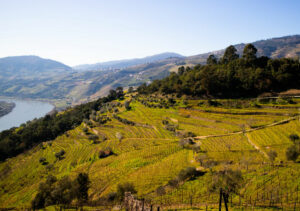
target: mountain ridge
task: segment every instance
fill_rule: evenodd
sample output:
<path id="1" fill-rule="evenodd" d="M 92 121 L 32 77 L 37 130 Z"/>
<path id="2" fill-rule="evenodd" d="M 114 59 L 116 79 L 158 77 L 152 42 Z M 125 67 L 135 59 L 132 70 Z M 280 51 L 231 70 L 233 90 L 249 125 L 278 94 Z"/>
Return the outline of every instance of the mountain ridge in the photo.
<path id="1" fill-rule="evenodd" d="M 72 70 L 72 68 L 60 62 L 50 59 L 45 59 L 38 56 L 32 55 L 24 55 L 22 56 L 12 56 L 0 58 L 0 75 L 10 75 L 17 74 L 20 76 L 26 75 L 34 73 L 60 72 L 64 71 L 68 71 Z"/>
<path id="2" fill-rule="evenodd" d="M 291 35 L 266 39 L 264 39 L 252 42 L 248 42 L 254 45 L 257 49 L 258 50 L 257 55 L 260 56 L 266 56 L 271 58 L 290 57 L 295 57 L 300 56 L 300 35 L 296 34 L 297 35 Z M 208 56 L 212 54 L 213 54 L 218 58 L 220 58 L 223 54 L 225 52 L 225 48 L 218 50 L 212 51 L 205 53 L 194 55 L 186 57 L 187 62 L 188 61 L 194 61 L 193 64 L 196 61 L 200 63 L 205 63 Z M 249 43 L 238 43 L 240 44 L 233 44 L 233 46 L 237 49 L 237 53 L 241 56 L 243 52 L 244 46 Z"/>
<path id="3" fill-rule="evenodd" d="M 150 83 L 154 80 L 163 78 L 167 76 L 172 72 L 176 72 L 180 66 L 188 66 L 192 67 L 198 64 L 205 64 L 207 58 L 210 54 L 214 54 L 219 58 L 223 55 L 224 49 L 216 51 L 185 57 L 179 57 L 167 58 L 149 63 L 137 64 L 122 69 L 118 68 L 108 69 L 100 71 L 99 70 L 87 71 L 48 71 L 38 74 L 23 74 L 16 73 L 2 74 L 0 68 L 0 96 L 23 97 L 35 99 L 41 99 L 53 101 L 59 101 L 63 103 L 58 103 L 58 107 L 64 107 L 77 104 L 95 99 L 108 94 L 109 90 L 120 86 L 127 88 L 131 86 L 136 87 L 143 83 Z M 293 35 L 252 42 L 258 50 L 258 56 L 265 55 L 271 55 L 271 58 L 290 57 L 300 56 L 300 35 Z M 242 55 L 242 50 L 245 43 L 235 44 L 238 54 Z"/>
<path id="4" fill-rule="evenodd" d="M 162 53 L 156 54 L 153 55 L 140 58 L 136 58 L 120 60 L 115 60 L 104 62 L 100 62 L 92 64 L 85 64 L 74 66 L 73 69 L 78 70 L 84 71 L 91 70 L 98 70 L 119 69 L 123 69 L 132 66 L 134 66 L 149 63 L 158 61 L 163 60 L 169 58 L 182 58 L 186 57 L 177 53 L 171 52 L 166 52 Z"/>

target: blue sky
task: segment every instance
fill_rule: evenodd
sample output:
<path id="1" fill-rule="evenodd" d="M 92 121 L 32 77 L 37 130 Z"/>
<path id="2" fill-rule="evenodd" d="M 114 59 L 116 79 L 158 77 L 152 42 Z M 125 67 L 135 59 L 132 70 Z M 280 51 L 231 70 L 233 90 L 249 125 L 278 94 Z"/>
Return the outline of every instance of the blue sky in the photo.
<path id="1" fill-rule="evenodd" d="M 163 52 L 175 52 L 188 56 L 224 48 L 231 44 L 235 44 L 288 35 L 300 34 L 300 1 L 284 0 L 205 0 L 79 0 L 0 0 L 0 57 L 19 55 L 35 55 L 60 61 L 68 65 L 73 65 L 120 59 L 142 57 Z"/>

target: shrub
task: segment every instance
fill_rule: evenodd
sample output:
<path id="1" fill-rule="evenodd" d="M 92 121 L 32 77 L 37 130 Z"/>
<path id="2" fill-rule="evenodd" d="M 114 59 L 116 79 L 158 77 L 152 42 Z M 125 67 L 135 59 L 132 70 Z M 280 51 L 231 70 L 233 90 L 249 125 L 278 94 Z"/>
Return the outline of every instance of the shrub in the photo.
<path id="1" fill-rule="evenodd" d="M 92 143 L 97 143 L 97 140 L 100 138 L 96 135 L 94 134 L 90 134 L 92 135 L 89 135 L 88 139 L 92 141 L 94 142 Z"/>
<path id="2" fill-rule="evenodd" d="M 81 130 L 86 134 L 90 133 L 88 132 L 88 128 L 86 127 L 85 127 Z"/>
<path id="3" fill-rule="evenodd" d="M 102 142 L 103 141 L 107 140 L 107 138 L 104 134 L 100 134 L 99 138 Z"/>
<path id="4" fill-rule="evenodd" d="M 222 104 L 219 102 L 215 100 L 208 100 L 207 103 L 207 105 L 217 107 L 217 106 L 221 106 Z"/>
<path id="5" fill-rule="evenodd" d="M 162 186 L 161 186 L 157 188 L 156 191 L 157 195 L 162 196 L 162 195 L 166 194 L 165 188 Z"/>
<path id="6" fill-rule="evenodd" d="M 185 132 L 183 135 L 184 138 L 192 137 L 196 137 L 196 134 L 192 132 L 188 131 L 189 132 Z"/>
<path id="7" fill-rule="evenodd" d="M 73 190 L 74 194 L 80 203 L 81 204 L 87 201 L 88 199 L 88 190 L 90 186 L 90 181 L 88 175 L 89 174 L 83 173 L 79 173 L 73 183 L 74 183 L 73 188 L 74 186 Z"/>
<path id="8" fill-rule="evenodd" d="M 112 119 L 110 119 L 110 118 L 105 115 L 101 115 L 103 116 L 98 116 L 96 119 L 96 121 L 100 124 L 104 124 Z"/>
<path id="9" fill-rule="evenodd" d="M 54 165 L 52 164 L 47 164 L 49 165 L 45 165 L 47 166 L 45 167 L 47 171 L 50 171 L 54 169 Z"/>
<path id="10" fill-rule="evenodd" d="M 135 91 L 134 90 L 133 87 L 130 86 L 127 92 L 127 93 L 131 93 Z"/>
<path id="11" fill-rule="evenodd" d="M 110 192 L 107 196 L 107 200 L 110 201 L 114 201 L 117 197 L 117 193 L 115 192 Z"/>
<path id="12" fill-rule="evenodd" d="M 122 118 L 116 115 L 113 115 L 113 117 L 124 124 L 129 125 L 130 125 L 134 126 L 135 124 L 135 122 Z"/>
<path id="13" fill-rule="evenodd" d="M 46 145 L 45 147 L 44 143 L 40 143 L 39 147 L 40 145 L 40 149 L 44 150 L 45 148 L 46 150 Z"/>
<path id="14" fill-rule="evenodd" d="M 44 165 L 48 164 L 47 160 L 45 159 L 47 158 L 41 157 L 39 160 L 39 162 L 43 165 Z"/>
<path id="15" fill-rule="evenodd" d="M 277 156 L 277 152 L 272 150 L 268 152 L 269 160 L 270 158 L 271 162 L 275 162 L 273 161 L 275 160 Z"/>
<path id="16" fill-rule="evenodd" d="M 286 100 L 280 97 L 278 99 L 277 97 L 276 103 L 282 105 L 284 105 L 288 103 Z"/>
<path id="17" fill-rule="evenodd" d="M 202 151 L 200 146 L 198 145 L 194 145 L 193 144 L 192 149 L 194 153 L 198 153 Z"/>
<path id="18" fill-rule="evenodd" d="M 105 158 L 109 156 L 114 154 L 111 148 L 107 147 L 109 148 L 103 149 L 105 150 L 100 150 L 99 152 L 99 156 L 98 154 L 99 158 Z"/>
<path id="19" fill-rule="evenodd" d="M 127 183 L 119 184 L 118 183 L 117 190 L 117 196 L 120 201 L 122 201 L 124 198 L 125 192 L 132 192 L 130 193 L 134 194 L 138 192 L 136 191 L 134 185 L 132 183 L 126 182 Z"/>
<path id="20" fill-rule="evenodd" d="M 188 167 L 184 169 L 183 169 L 179 172 L 178 177 L 179 181 L 183 181 L 187 179 L 194 179 L 198 174 L 198 173 L 195 167 Z"/>
<path id="21" fill-rule="evenodd" d="M 288 149 L 287 147 L 286 154 L 287 160 L 291 160 L 295 162 L 297 159 L 299 155 L 299 151 L 295 145 L 292 146 L 291 145 Z"/>
<path id="22" fill-rule="evenodd" d="M 229 193 L 235 193 L 237 194 L 239 190 L 242 186 L 243 179 L 242 174 L 240 170 L 235 170 L 227 169 L 227 170 L 215 172 L 213 175 L 213 177 L 210 185 L 208 189 L 212 192 L 219 192 L 220 188 L 223 188 L 224 192 L 229 196 Z"/>
<path id="23" fill-rule="evenodd" d="M 296 134 L 291 134 L 289 137 L 290 140 L 295 143 L 297 139 L 298 140 L 299 140 L 299 136 Z"/>
<path id="24" fill-rule="evenodd" d="M 213 159 L 209 159 L 204 162 L 203 163 L 203 167 L 207 168 L 211 168 L 218 165 L 218 161 L 212 160 Z"/>
<path id="25" fill-rule="evenodd" d="M 176 131 L 176 126 L 172 125 L 165 125 L 165 127 L 164 128 L 169 131 L 174 132 Z"/>
<path id="26" fill-rule="evenodd" d="M 64 158 L 63 155 L 65 155 L 65 151 L 64 150 L 60 150 L 62 151 L 55 153 L 55 157 L 60 160 Z"/>
<path id="27" fill-rule="evenodd" d="M 176 177 L 175 179 L 172 179 L 168 181 L 168 185 L 170 185 L 172 187 L 178 187 L 179 183 L 179 181 Z"/>
<path id="28" fill-rule="evenodd" d="M 124 105 L 126 109 L 126 110 L 130 110 L 131 109 L 130 102 L 131 101 L 125 101 Z"/>
<path id="29" fill-rule="evenodd" d="M 0 171 L 0 180 L 1 180 L 7 177 L 11 171 L 11 168 L 9 164 L 6 164 Z"/>
<path id="30" fill-rule="evenodd" d="M 162 124 L 164 125 L 168 125 L 169 124 L 168 120 L 162 120 Z"/>
<path id="31" fill-rule="evenodd" d="M 179 140 L 179 146 L 181 146 L 183 148 L 189 148 L 190 146 L 195 144 L 194 140 L 191 138 L 185 138 L 187 139 L 183 139 Z"/>

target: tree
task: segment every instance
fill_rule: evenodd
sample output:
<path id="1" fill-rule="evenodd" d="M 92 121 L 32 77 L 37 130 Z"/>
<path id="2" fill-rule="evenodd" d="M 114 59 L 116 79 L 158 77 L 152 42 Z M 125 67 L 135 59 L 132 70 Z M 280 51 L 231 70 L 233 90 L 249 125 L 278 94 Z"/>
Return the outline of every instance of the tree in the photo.
<path id="1" fill-rule="evenodd" d="M 94 142 L 92 143 L 98 143 L 99 137 L 99 136 L 95 134 L 92 134 L 88 136 L 88 139 L 92 141 Z"/>
<path id="2" fill-rule="evenodd" d="M 110 147 L 108 147 L 104 149 L 99 151 L 98 157 L 101 158 L 105 158 L 109 156 L 114 154 L 114 153 Z"/>
<path id="3" fill-rule="evenodd" d="M 165 188 L 163 186 L 159 186 L 156 190 L 157 195 L 161 196 L 165 194 L 166 194 Z"/>
<path id="4" fill-rule="evenodd" d="M 55 157 L 60 160 L 61 160 L 65 157 L 62 156 L 66 153 L 64 152 L 66 151 L 62 150 L 59 152 L 55 153 Z"/>
<path id="5" fill-rule="evenodd" d="M 72 182 L 68 176 L 64 176 L 61 180 L 59 180 L 55 186 L 54 186 L 52 191 L 51 192 L 51 196 L 53 201 L 54 201 L 58 204 L 70 204 L 73 198 L 72 186 Z"/>
<path id="6" fill-rule="evenodd" d="M 239 58 L 239 55 L 235 52 L 237 52 L 236 48 L 233 46 L 231 45 L 225 49 L 225 52 L 222 58 L 222 63 L 226 64 L 230 62 Z"/>
<path id="7" fill-rule="evenodd" d="M 131 109 L 130 105 L 130 101 L 125 101 L 124 105 L 126 109 L 126 110 L 130 110 Z"/>
<path id="8" fill-rule="evenodd" d="M 134 92 L 133 86 L 132 88 L 131 85 L 128 89 L 128 93 L 130 93 Z"/>
<path id="9" fill-rule="evenodd" d="M 44 206 L 45 202 L 45 198 L 43 197 L 43 193 L 39 192 L 32 201 L 31 204 L 31 205 L 34 211 L 36 209 L 40 209 L 44 208 L 45 204 Z"/>
<path id="10" fill-rule="evenodd" d="M 277 152 L 273 150 L 270 150 L 268 153 L 269 158 L 273 164 L 273 162 L 274 162 L 277 156 Z"/>
<path id="11" fill-rule="evenodd" d="M 209 191 L 214 192 L 219 192 L 219 191 L 221 187 L 226 197 L 225 200 L 228 201 L 229 195 L 232 193 L 238 194 L 239 189 L 242 187 L 243 178 L 240 170 L 235 170 L 227 169 L 223 171 L 215 172 L 212 176 L 212 182 L 209 187 Z"/>
<path id="12" fill-rule="evenodd" d="M 90 182 L 87 174 L 81 172 L 76 178 L 73 182 L 68 176 L 64 176 L 61 180 L 57 180 L 56 177 L 49 175 L 46 181 L 41 183 L 37 194 L 33 200 L 31 204 L 33 209 L 40 209 L 48 206 L 57 204 L 66 205 L 71 203 L 73 199 L 77 198 L 80 204 L 85 203 L 88 199 L 88 191 Z"/>
<path id="13" fill-rule="evenodd" d="M 178 75 L 183 75 L 184 71 L 185 73 L 185 68 L 186 67 L 182 66 L 178 68 Z"/>
<path id="14" fill-rule="evenodd" d="M 84 173 L 80 173 L 77 177 L 75 181 L 74 188 L 74 192 L 77 197 L 77 198 L 81 204 L 87 202 L 88 198 L 88 191 L 90 183 L 89 179 L 88 174 Z"/>
<path id="15" fill-rule="evenodd" d="M 109 97 L 112 101 L 113 100 L 117 98 L 117 92 L 115 90 L 111 89 L 109 92 Z"/>
<path id="16" fill-rule="evenodd" d="M 207 63 L 206 61 L 207 65 L 213 65 L 217 64 L 217 57 L 216 59 L 215 55 L 212 54 L 208 56 L 210 57 L 207 58 Z"/>
<path id="17" fill-rule="evenodd" d="M 48 164 L 47 160 L 45 159 L 47 158 L 41 157 L 39 160 L 39 162 L 43 165 L 44 165 Z"/>
<path id="18" fill-rule="evenodd" d="M 123 99 L 124 97 L 123 87 L 117 87 L 116 90 L 116 97 L 119 99 Z"/>
<path id="19" fill-rule="evenodd" d="M 132 192 L 130 193 L 134 194 L 138 192 L 136 191 L 134 185 L 132 183 L 126 182 L 127 183 L 119 184 L 118 183 L 117 190 L 117 196 L 120 201 L 122 201 L 124 198 L 125 192 Z"/>
<path id="20" fill-rule="evenodd" d="M 296 134 L 291 134 L 289 137 L 290 140 L 295 143 L 298 139 L 299 141 L 299 136 Z"/>
<path id="21" fill-rule="evenodd" d="M 296 145 L 292 145 L 294 146 L 289 146 L 291 147 L 287 148 L 286 153 L 287 160 L 291 160 L 295 162 L 297 159 L 299 155 L 299 150 Z"/>
<path id="22" fill-rule="evenodd" d="M 189 179 L 195 179 L 193 178 L 197 177 L 198 173 L 195 167 L 188 167 L 186 168 L 181 170 L 178 175 L 178 179 L 179 181 L 183 181 Z"/>
<path id="23" fill-rule="evenodd" d="M 257 58 L 256 56 L 257 50 L 254 45 L 250 44 L 248 44 L 244 47 L 243 54 L 243 58 L 247 60 L 248 61 L 252 61 L 256 59 Z"/>

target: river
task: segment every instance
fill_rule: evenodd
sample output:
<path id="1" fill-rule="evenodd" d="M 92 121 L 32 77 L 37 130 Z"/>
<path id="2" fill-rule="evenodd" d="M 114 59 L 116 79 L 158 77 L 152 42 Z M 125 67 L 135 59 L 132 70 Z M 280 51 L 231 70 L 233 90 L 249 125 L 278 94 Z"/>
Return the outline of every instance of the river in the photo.
<path id="1" fill-rule="evenodd" d="M 26 122 L 35 118 L 39 118 L 44 116 L 54 108 L 54 106 L 48 103 L 44 102 L 28 100 L 10 99 L 4 98 L 0 98 L 0 101 L 13 102 L 15 103 L 15 108 L 9 113 L 1 117 L 0 118 L 0 132 L 4 130 L 8 129 L 12 127 L 16 127 Z"/>

